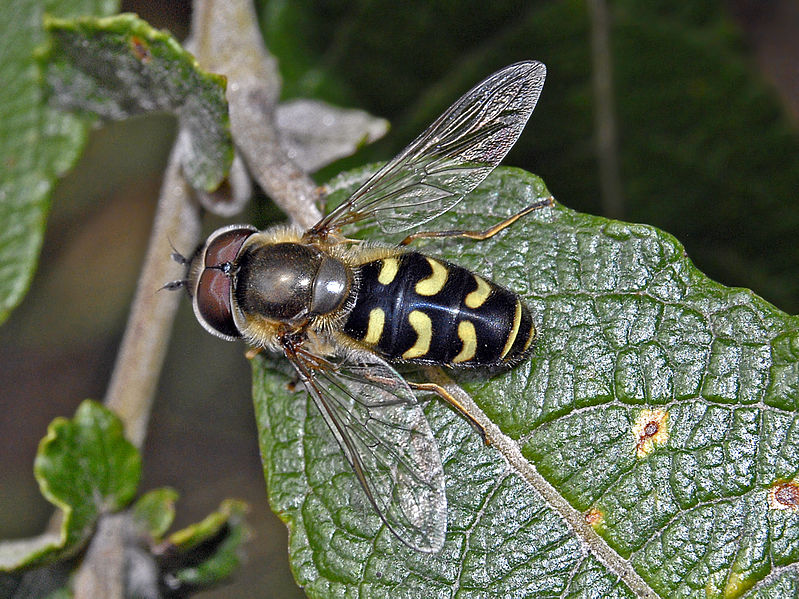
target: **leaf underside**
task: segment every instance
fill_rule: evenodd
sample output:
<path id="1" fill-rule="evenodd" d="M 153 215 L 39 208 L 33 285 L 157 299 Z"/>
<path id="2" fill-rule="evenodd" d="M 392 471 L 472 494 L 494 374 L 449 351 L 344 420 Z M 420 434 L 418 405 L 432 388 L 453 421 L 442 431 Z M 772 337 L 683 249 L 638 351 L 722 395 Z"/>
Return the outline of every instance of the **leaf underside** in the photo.
<path id="1" fill-rule="evenodd" d="M 799 338 L 796 321 L 747 290 L 726 288 L 708 279 L 693 266 L 676 240 L 657 229 L 578 214 L 559 205 L 535 212 L 488 241 L 450 240 L 417 244 L 423 251 L 457 262 L 518 292 L 532 308 L 539 334 L 531 360 L 487 380 L 474 373 L 450 373 L 572 507 L 586 514 L 611 551 L 626 559 L 649 587 L 663 597 L 777 597 L 786 589 L 799 589 L 795 567 L 799 551 L 799 513 L 773 501 L 776 489 L 792 483 L 799 467 L 799 439 L 794 415 L 799 397 Z M 289 524 L 291 563 L 297 580 L 313 597 L 339 595 L 431 597 L 435 596 L 634 596 L 623 580 L 610 571 L 540 495 L 456 413 L 434 400 L 425 409 L 438 442 L 447 479 L 448 533 L 444 551 L 432 556 L 408 550 L 383 527 L 306 394 L 287 392 L 288 371 L 277 357 L 254 360 L 254 397 L 271 506 Z M 541 180 L 521 170 L 501 168 L 451 212 L 430 223 L 432 229 L 483 229 L 548 194 Z M 346 197 L 370 169 L 350 172 L 331 182 L 332 206 Z"/>
<path id="2" fill-rule="evenodd" d="M 56 179 L 73 165 L 84 145 L 86 137 L 86 124 L 74 116 L 63 113 L 48 106 L 40 84 L 40 74 L 34 55 L 35 49 L 46 40 L 42 25 L 44 3 L 32 0 L 10 0 L 4 3 L 3 18 L 0 24 L 0 78 L 4 83 L 0 88 L 0 217 L 0 324 L 6 319 L 13 308 L 20 302 L 30 283 L 41 247 L 51 192 Z M 114 0 L 48 1 L 45 9 L 52 15 L 108 14 L 117 10 L 118 2 Z"/>
<path id="3" fill-rule="evenodd" d="M 123 14 L 108 18 L 46 19 L 46 26 L 52 37 L 52 45 L 46 56 L 45 75 L 55 104 L 67 110 L 78 110 L 107 119 L 122 119 L 149 112 L 168 112 L 177 115 L 181 125 L 182 147 L 181 163 L 187 179 L 195 188 L 214 191 L 227 175 L 233 158 L 233 150 L 225 92 L 226 82 L 224 77 L 203 71 L 192 56 L 167 32 L 156 30 L 133 14 Z"/>
<path id="4" fill-rule="evenodd" d="M 247 508 L 246 504 L 237 500 L 228 499 L 223 501 L 219 508 L 207 516 L 200 522 L 193 524 L 170 535 L 168 540 L 176 552 L 182 555 L 181 559 L 175 559 L 174 562 L 189 562 L 178 567 L 172 564 L 171 576 L 185 589 L 201 589 L 213 586 L 231 577 L 239 568 L 243 560 L 242 544 L 249 539 L 250 531 L 244 519 Z"/>

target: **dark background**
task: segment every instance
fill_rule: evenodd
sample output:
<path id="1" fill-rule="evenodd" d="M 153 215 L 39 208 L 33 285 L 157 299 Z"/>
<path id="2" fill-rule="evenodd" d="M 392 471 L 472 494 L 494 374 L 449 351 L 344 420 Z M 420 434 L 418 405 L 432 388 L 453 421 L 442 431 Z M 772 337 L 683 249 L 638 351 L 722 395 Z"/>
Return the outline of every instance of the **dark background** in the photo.
<path id="1" fill-rule="evenodd" d="M 799 138 L 796 131 L 799 103 L 799 5 L 791 1 L 674 2 L 620 0 L 609 4 L 623 205 L 619 217 L 658 226 L 677 236 L 700 269 L 725 285 L 749 287 L 790 314 L 799 311 L 799 273 L 796 235 L 799 230 Z M 540 102 L 521 140 L 505 162 L 541 175 L 557 199 L 570 208 L 603 215 L 594 138 L 589 10 L 584 2 L 436 1 L 409 8 L 405 3 L 362 0 L 350 3 L 298 1 L 258 4 L 268 45 L 280 61 L 285 97 L 314 96 L 390 119 L 394 127 L 385 140 L 317 175 L 320 182 L 342 169 L 378 159 L 387 160 L 464 91 L 490 72 L 519 59 L 536 58 L 548 64 L 548 79 Z M 52 417 L 71 415 L 82 398 L 103 398 L 142 258 L 175 122 L 158 116 L 111 124 L 93 133 L 81 164 L 58 185 L 38 272 L 27 299 L 0 331 L 0 539 L 41 532 L 52 510 L 40 495 L 31 470 L 36 447 Z M 286 529 L 268 509 L 250 400 L 249 371 L 241 346 L 211 338 L 196 324 L 187 301 L 179 314 L 145 445 L 143 490 L 166 485 L 179 489 L 178 526 L 198 521 L 228 495 L 249 501 L 255 536 L 248 548 L 249 560 L 234 584 L 205 594 L 209 597 L 302 597 L 288 572 Z M 123 2 L 123 8 L 184 39 L 188 31 L 189 2 Z M 262 208 L 234 220 L 266 225 Z M 209 218 L 208 231 L 222 223 Z"/>

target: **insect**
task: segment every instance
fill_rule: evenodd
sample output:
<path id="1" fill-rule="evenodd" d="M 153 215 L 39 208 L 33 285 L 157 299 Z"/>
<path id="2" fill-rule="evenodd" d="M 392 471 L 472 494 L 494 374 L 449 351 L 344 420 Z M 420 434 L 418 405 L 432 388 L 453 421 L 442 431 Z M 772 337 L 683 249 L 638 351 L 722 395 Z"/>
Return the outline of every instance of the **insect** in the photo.
<path id="1" fill-rule="evenodd" d="M 386 233 L 408 232 L 449 210 L 489 175 L 516 142 L 539 98 L 546 74 L 544 65 L 535 61 L 515 63 L 488 77 L 464 95 L 394 159 L 381 168 L 349 198 L 307 231 L 281 226 L 259 231 L 250 225 L 232 225 L 216 230 L 188 261 L 187 279 L 168 285 L 187 287 L 198 322 L 211 334 L 284 354 L 322 415 L 370 501 L 387 527 L 405 544 L 422 552 L 438 552 L 443 546 L 448 521 L 443 468 L 435 439 L 413 389 L 435 390 L 468 417 L 468 413 L 440 386 L 407 382 L 391 364 L 423 364 L 453 367 L 511 367 L 529 354 L 536 332 L 530 311 L 514 293 L 459 266 L 404 247 L 416 238 L 462 236 L 485 240 L 532 210 L 551 203 L 551 198 L 535 204 L 484 232 L 442 231 L 412 233 L 397 247 L 346 239 L 340 230 L 352 224 L 374 222 Z"/>

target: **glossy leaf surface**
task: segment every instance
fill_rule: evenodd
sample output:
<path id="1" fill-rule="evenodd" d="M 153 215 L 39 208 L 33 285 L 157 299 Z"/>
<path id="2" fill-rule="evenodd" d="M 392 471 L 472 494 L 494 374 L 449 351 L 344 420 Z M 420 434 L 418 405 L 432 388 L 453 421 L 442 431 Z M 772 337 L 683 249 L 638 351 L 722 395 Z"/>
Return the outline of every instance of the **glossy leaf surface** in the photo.
<path id="1" fill-rule="evenodd" d="M 484 446 L 475 431 L 457 414 L 434 399 L 425 409 L 439 446 L 447 478 L 448 534 L 443 552 L 432 556 L 410 551 L 382 527 L 311 401 L 302 393 L 287 392 L 288 370 L 275 358 L 255 360 L 254 392 L 270 498 L 276 512 L 289 524 L 294 574 L 311 596 L 504 596 L 515 591 L 530 596 L 633 596 L 633 590 L 668 597 L 778 596 L 773 575 L 782 566 L 793 568 L 799 556 L 794 482 L 799 468 L 799 436 L 795 435 L 799 379 L 797 321 L 746 290 L 725 288 L 698 272 L 674 238 L 656 229 L 579 214 L 560 206 L 539 210 L 488 241 L 448 240 L 418 244 L 424 251 L 454 261 L 519 292 L 533 309 L 540 334 L 531 360 L 487 380 L 475 373 L 450 373 L 500 429 L 509 445 Z M 549 194 L 540 179 L 516 169 L 500 169 L 451 213 L 430 223 L 435 229 L 482 229 Z M 331 182 L 333 205 L 343 199 L 367 173 L 355 170 Z M 528 473 L 531 465 L 554 487 L 554 497 Z M 566 524 L 574 515 L 587 528 Z M 783 571 L 779 584 L 793 584 Z"/>

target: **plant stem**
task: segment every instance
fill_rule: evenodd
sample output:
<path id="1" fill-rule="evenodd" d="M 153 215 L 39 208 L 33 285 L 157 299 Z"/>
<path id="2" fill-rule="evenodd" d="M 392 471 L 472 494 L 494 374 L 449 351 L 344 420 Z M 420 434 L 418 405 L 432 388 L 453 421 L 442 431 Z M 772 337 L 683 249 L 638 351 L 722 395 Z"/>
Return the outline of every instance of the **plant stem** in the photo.
<path id="1" fill-rule="evenodd" d="M 191 36 L 198 59 L 204 68 L 227 74 L 229 82 L 228 92 L 233 136 L 259 183 L 296 222 L 308 227 L 321 217 L 313 202 L 319 194 L 313 181 L 291 163 L 280 145 L 272 116 L 279 96 L 280 81 L 274 61 L 263 46 L 250 0 L 205 0 L 195 3 Z M 159 291 L 166 282 L 176 279 L 176 264 L 169 259 L 173 244 L 180 249 L 197 247 L 201 231 L 201 211 L 191 196 L 192 192 L 180 171 L 180 131 L 164 177 L 151 237 L 123 339 L 104 402 L 122 419 L 129 440 L 140 448 L 146 436 L 147 426 L 176 311 L 184 294 Z M 103 527 L 101 521 L 98 530 L 106 530 L 99 541 L 96 534 L 76 575 L 75 599 L 103 596 L 109 599 L 123 599 L 125 592 L 124 568 L 104 567 L 110 558 L 115 563 L 124 563 L 126 544 L 131 543 L 120 527 Z"/>
<path id="2" fill-rule="evenodd" d="M 259 183 L 300 226 L 309 227 L 321 217 L 314 203 L 319 194 L 316 184 L 289 160 L 279 143 L 273 117 L 279 94 L 280 80 L 273 57 L 268 54 L 261 40 L 253 7 L 248 0 L 207 0 L 196 4 L 192 26 L 192 42 L 199 60 L 206 69 L 227 74 L 229 84 L 228 93 L 233 137 Z M 163 284 L 176 278 L 175 264 L 168 259 L 174 245 L 180 249 L 197 247 L 201 229 L 200 211 L 190 197 L 191 193 L 180 172 L 178 151 L 176 143 L 165 178 L 157 211 L 153 231 L 125 333 L 104 402 L 123 419 L 129 439 L 140 448 L 146 436 L 147 424 L 175 313 L 182 298 L 181 294 L 158 292 Z"/>
<path id="3" fill-rule="evenodd" d="M 173 244 L 178 248 L 194 248 L 198 244 L 201 228 L 200 211 L 190 197 L 190 190 L 180 171 L 179 144 L 176 144 L 169 161 L 156 211 L 153 230 L 125 332 L 106 395 L 104 403 L 122 419 L 128 439 L 138 447 L 142 447 L 146 434 L 147 425 L 175 314 L 180 301 L 184 300 L 183 294 L 158 290 L 167 282 L 179 278 L 177 265 L 169 259 Z"/>
<path id="4" fill-rule="evenodd" d="M 309 228 L 322 217 L 315 204 L 322 194 L 314 182 L 289 159 L 279 142 L 279 136 L 274 120 L 275 108 L 279 99 L 281 82 L 275 59 L 267 52 L 257 25 L 257 17 L 250 2 L 246 0 L 206 0 L 195 4 L 192 31 L 199 61 L 209 70 L 225 74 L 228 78 L 228 99 L 230 106 L 231 129 L 237 147 L 242 153 L 253 176 L 272 199 L 300 227 Z"/>

